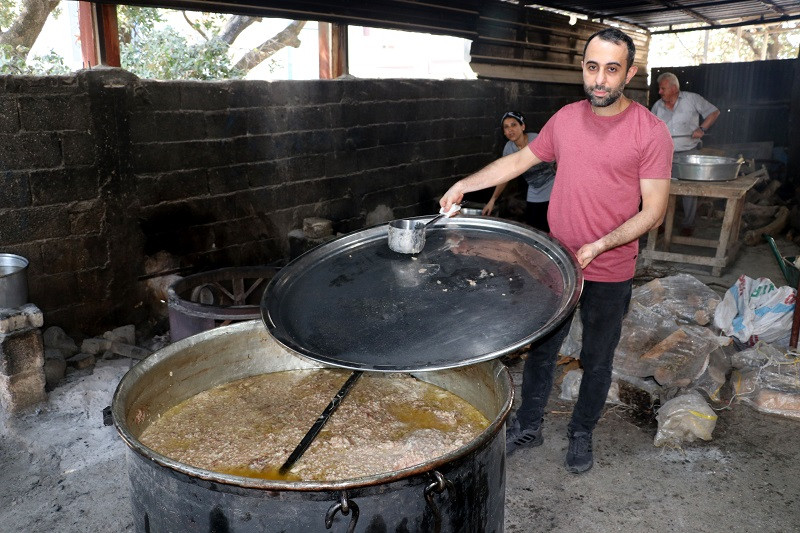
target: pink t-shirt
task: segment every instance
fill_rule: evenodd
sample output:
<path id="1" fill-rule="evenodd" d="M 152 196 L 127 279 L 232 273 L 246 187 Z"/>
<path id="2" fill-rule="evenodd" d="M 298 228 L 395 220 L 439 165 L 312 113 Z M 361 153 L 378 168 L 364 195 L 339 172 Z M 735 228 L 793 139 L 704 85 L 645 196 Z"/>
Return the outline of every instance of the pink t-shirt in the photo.
<path id="1" fill-rule="evenodd" d="M 563 107 L 550 119 L 528 148 L 542 161 L 557 161 L 557 171 L 548 211 L 548 220 L 552 234 L 574 252 L 614 230 L 638 212 L 641 198 L 640 179 L 670 179 L 673 145 L 667 126 L 645 107 L 633 101 L 622 113 L 610 117 L 596 116 L 587 99 Z M 634 276 L 638 245 L 638 238 L 631 242 L 608 251 L 595 258 L 584 271 L 585 280 L 615 282 L 629 280 Z"/>

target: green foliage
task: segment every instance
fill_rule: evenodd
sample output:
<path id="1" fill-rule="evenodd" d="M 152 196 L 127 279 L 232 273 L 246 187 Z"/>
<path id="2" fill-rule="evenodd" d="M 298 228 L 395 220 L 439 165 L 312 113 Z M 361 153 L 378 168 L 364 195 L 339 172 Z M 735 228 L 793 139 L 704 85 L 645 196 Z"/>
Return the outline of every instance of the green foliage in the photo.
<path id="1" fill-rule="evenodd" d="M 23 75 L 35 75 L 40 76 L 69 74 L 70 70 L 65 64 L 63 58 L 53 50 L 51 49 L 49 53 L 43 56 L 35 56 L 28 58 L 29 49 L 21 46 L 15 48 L 9 45 L 0 45 L 0 74 Z"/>
<path id="2" fill-rule="evenodd" d="M 141 38 L 141 35 L 154 29 L 157 23 L 163 23 L 162 10 L 150 8 L 145 8 L 126 5 L 117 5 L 118 30 L 121 44 L 128 44 L 137 36 Z"/>
<path id="3" fill-rule="evenodd" d="M 0 31 L 7 30 L 13 22 L 19 11 L 16 0 L 3 0 L 0 4 Z"/>
<path id="4" fill-rule="evenodd" d="M 240 78 L 245 74 L 234 68 L 228 53 L 228 45 L 215 37 L 197 44 L 189 44 L 185 38 L 169 26 L 163 29 L 136 29 L 132 34 L 133 38 L 129 44 L 121 46 L 121 59 L 122 67 L 142 78 L 167 80 L 186 79 L 206 80 Z"/>

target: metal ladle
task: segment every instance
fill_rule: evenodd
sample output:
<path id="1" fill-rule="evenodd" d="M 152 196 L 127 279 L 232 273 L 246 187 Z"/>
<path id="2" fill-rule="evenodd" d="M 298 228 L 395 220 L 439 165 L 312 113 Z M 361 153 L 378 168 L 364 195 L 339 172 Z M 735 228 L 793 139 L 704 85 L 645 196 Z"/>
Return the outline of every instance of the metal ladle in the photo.
<path id="1" fill-rule="evenodd" d="M 301 441 L 278 471 L 280 475 L 285 475 L 305 452 L 344 399 L 363 373 L 362 371 L 354 371 L 342 386 L 325 409 L 320 415 Z"/>
<path id="2" fill-rule="evenodd" d="M 388 226 L 388 244 L 390 249 L 396 252 L 407 254 L 415 254 L 421 252 L 425 244 L 425 231 L 427 227 L 443 217 L 451 218 L 462 207 L 458 204 L 453 204 L 447 212 L 440 210 L 440 213 L 426 223 L 410 219 L 399 219 L 390 222 Z"/>

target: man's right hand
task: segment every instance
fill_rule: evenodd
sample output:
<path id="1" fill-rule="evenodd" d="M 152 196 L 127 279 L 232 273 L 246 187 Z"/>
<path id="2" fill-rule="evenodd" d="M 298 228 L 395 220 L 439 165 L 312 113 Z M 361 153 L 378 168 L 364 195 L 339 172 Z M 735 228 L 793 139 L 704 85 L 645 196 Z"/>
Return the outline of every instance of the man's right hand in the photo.
<path id="1" fill-rule="evenodd" d="M 463 201 L 464 193 L 461 186 L 463 182 L 459 181 L 454 184 L 441 198 L 439 204 L 444 210 L 445 212 L 449 211 L 453 204 L 459 204 Z"/>

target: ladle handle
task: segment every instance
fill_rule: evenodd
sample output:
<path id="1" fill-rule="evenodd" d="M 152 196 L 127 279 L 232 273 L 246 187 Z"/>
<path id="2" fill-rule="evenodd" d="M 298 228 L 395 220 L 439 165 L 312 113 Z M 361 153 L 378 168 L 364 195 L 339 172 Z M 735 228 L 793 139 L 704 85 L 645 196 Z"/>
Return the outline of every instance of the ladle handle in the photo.
<path id="1" fill-rule="evenodd" d="M 302 455 L 307 449 L 353 386 L 363 373 L 362 371 L 354 371 L 340 389 L 292 453 L 279 470 L 280 475 L 285 475 Z"/>
<path id="2" fill-rule="evenodd" d="M 452 204 L 449 210 L 445 212 L 442 207 L 439 214 L 435 216 L 423 226 L 423 229 L 430 225 L 441 218 L 444 217 L 450 218 L 461 209 L 461 204 Z"/>
<path id="3" fill-rule="evenodd" d="M 435 222 L 441 218 L 447 216 L 443 213 L 441 213 L 435 216 L 423 226 L 425 228 Z"/>

